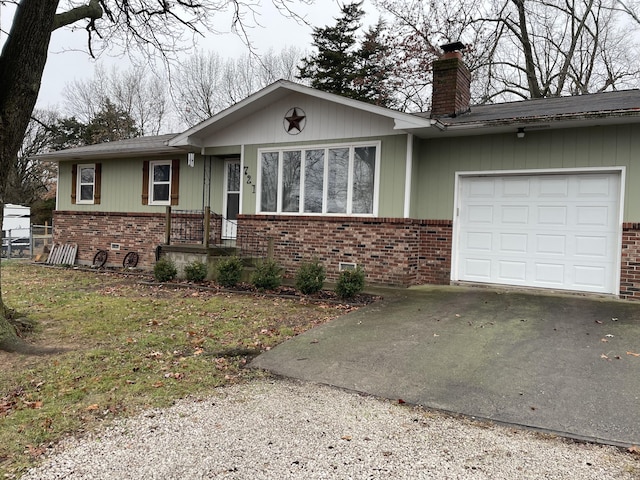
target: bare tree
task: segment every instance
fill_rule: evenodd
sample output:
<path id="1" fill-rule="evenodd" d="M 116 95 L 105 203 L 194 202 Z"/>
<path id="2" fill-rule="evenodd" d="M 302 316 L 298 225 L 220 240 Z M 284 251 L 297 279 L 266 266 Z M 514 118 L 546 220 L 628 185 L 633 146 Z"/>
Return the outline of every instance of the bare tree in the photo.
<path id="1" fill-rule="evenodd" d="M 43 196 L 55 183 L 57 165 L 47 162 L 40 162 L 33 159 L 35 155 L 46 152 L 51 145 L 53 134 L 51 127 L 58 119 L 58 113 L 50 110 L 34 110 L 32 119 L 29 123 L 14 167 L 9 173 L 9 182 L 5 198 L 7 203 L 30 204 Z"/>
<path id="2" fill-rule="evenodd" d="M 255 15 L 260 4 L 259 0 L 246 2 L 242 0 L 126 0 L 0 0 L 0 5 L 15 5 L 16 9 L 0 57 L 0 221 L 3 216 L 4 205 L 9 179 L 7 173 L 12 169 L 37 100 L 52 33 L 57 29 L 68 26 L 83 27 L 87 35 L 87 51 L 94 55 L 107 48 L 119 48 L 124 51 L 135 49 L 147 55 L 156 52 L 164 59 L 187 45 L 187 34 L 198 35 L 203 31 L 215 30 L 209 22 L 221 11 L 231 11 L 233 25 L 241 34 L 246 31 L 247 16 Z M 8 319 L 12 314 L 3 301 L 0 287 L 0 349 L 16 348 L 19 343 Z M 293 16 L 290 0 L 272 0 L 286 15 Z M 307 4 L 310 0 L 296 0 Z"/>
<path id="3" fill-rule="evenodd" d="M 295 47 L 287 47 L 277 54 L 272 48 L 260 57 L 257 53 L 243 55 L 238 58 L 223 59 L 217 52 L 198 51 L 182 63 L 182 68 L 174 71 L 172 80 L 175 109 L 185 124 L 189 126 L 209 118 L 218 112 L 236 103 L 262 88 L 279 79 L 294 80 L 299 62 L 303 55 L 302 51 Z"/>
<path id="4" fill-rule="evenodd" d="M 98 64 L 95 69 L 93 78 L 83 80 L 75 80 L 67 84 L 63 90 L 64 106 L 67 115 L 72 116 L 85 123 L 90 123 L 103 108 L 107 100 L 111 102 L 120 110 L 125 112 L 134 120 L 141 135 L 156 135 L 165 129 L 167 110 L 169 104 L 166 83 L 158 74 L 143 66 L 138 65 L 122 72 L 115 66 L 108 72 L 102 65 Z"/>
<path id="5" fill-rule="evenodd" d="M 562 2 L 550 2 L 546 0 L 459 0 L 455 2 L 416 2 L 408 0 L 375 0 L 376 5 L 393 19 L 396 33 L 397 75 L 405 81 L 402 88 L 404 105 L 407 110 L 426 109 L 430 92 L 430 64 L 438 53 L 440 44 L 460 40 L 469 46 L 465 58 L 474 78 L 473 93 L 474 101 L 481 103 L 495 101 L 589 93 L 638 86 L 640 70 L 637 36 L 639 24 L 635 4 L 628 5 L 617 0 L 566 0 Z"/>
<path id="6" fill-rule="evenodd" d="M 179 117 L 188 125 L 192 125 L 211 116 L 217 111 L 227 106 L 221 98 L 221 89 L 223 66 L 223 61 L 219 54 L 212 52 L 206 53 L 202 51 L 198 51 L 183 62 L 183 67 L 175 72 L 172 82 L 175 107 Z"/>

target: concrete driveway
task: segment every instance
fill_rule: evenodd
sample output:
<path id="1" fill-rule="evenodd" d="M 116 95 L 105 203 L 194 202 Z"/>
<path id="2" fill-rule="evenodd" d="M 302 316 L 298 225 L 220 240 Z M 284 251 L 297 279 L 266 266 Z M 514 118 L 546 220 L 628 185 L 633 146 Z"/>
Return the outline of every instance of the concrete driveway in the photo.
<path id="1" fill-rule="evenodd" d="M 329 385 L 474 417 L 534 428 L 574 438 L 623 446 L 640 445 L 640 303 L 574 295 L 555 295 L 496 289 L 433 286 L 419 289 L 381 291 L 384 300 L 344 316 L 295 338 L 257 357 L 250 365 L 281 375 Z"/>

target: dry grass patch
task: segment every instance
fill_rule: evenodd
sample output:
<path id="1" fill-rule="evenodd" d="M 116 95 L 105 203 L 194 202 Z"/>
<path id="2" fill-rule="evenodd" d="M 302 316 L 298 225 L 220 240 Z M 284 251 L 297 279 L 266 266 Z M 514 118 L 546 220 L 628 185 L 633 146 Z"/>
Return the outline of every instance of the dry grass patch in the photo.
<path id="1" fill-rule="evenodd" d="M 16 262 L 2 262 L 2 287 L 4 302 L 37 322 L 36 330 L 26 340 L 36 346 L 63 349 L 59 353 L 39 356 L 0 353 L 0 477 L 17 477 L 62 437 L 80 433 L 116 416 L 132 414 L 146 408 L 167 406 L 180 397 L 206 395 L 212 388 L 234 382 L 244 381 L 261 374 L 243 368 L 251 357 L 295 335 L 344 313 L 349 307 L 327 304 L 307 304 L 293 300 L 200 291 L 192 289 L 142 285 L 137 277 L 44 267 Z"/>

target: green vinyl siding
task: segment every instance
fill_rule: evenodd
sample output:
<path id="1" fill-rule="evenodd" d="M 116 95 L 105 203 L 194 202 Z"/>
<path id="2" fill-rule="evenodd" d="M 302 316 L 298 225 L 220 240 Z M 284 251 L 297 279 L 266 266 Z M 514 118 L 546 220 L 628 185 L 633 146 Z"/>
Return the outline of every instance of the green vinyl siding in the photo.
<path id="1" fill-rule="evenodd" d="M 60 162 L 59 167 L 58 200 L 58 210 L 64 210 L 85 211 L 151 213 L 164 212 L 166 206 L 142 205 L 142 192 L 143 164 L 144 160 L 170 160 L 177 157 L 154 157 L 146 159 L 126 159 L 102 160 L 98 162 L 83 161 L 82 164 L 95 163 L 102 163 L 101 190 L 101 204 L 71 204 L 72 174 L 72 165 L 78 162 Z M 195 167 L 188 167 L 186 157 L 181 159 L 179 177 L 179 204 L 171 208 L 182 210 L 197 210 L 202 209 L 203 169 L 203 157 L 196 156 Z M 220 186 L 215 185 L 211 187 L 219 190 L 222 186 L 220 181 Z M 221 197 L 221 193 L 216 196 L 212 194 L 212 199 Z"/>
<path id="2" fill-rule="evenodd" d="M 451 219 L 453 214 L 455 171 L 481 171 L 599 167 L 626 167 L 625 206 L 624 221 L 640 222 L 640 189 L 634 187 L 640 183 L 640 125 L 621 125 L 615 126 L 552 130 L 532 130 L 521 140 L 514 134 L 489 135 L 425 140 L 420 140 L 417 150 L 418 160 L 414 165 L 414 174 L 419 186 L 413 197 L 411 216 L 416 218 L 439 219 Z"/>
<path id="3" fill-rule="evenodd" d="M 383 137 L 381 149 L 379 210 L 379 217 L 404 217 L 404 204 L 406 173 L 407 135 L 396 135 L 396 136 Z"/>

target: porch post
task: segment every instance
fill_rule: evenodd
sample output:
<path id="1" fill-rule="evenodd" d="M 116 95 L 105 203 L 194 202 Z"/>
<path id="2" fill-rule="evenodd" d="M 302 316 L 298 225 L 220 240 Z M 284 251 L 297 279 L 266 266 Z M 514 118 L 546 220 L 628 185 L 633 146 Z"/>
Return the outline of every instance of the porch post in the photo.
<path id="1" fill-rule="evenodd" d="M 171 233 L 171 206 L 167 206 L 166 208 L 165 221 L 165 245 L 170 245 Z"/>
<path id="2" fill-rule="evenodd" d="M 209 244 L 210 232 L 210 207 L 206 206 L 204 210 L 204 223 L 203 227 L 204 231 L 203 236 L 203 244 L 205 248 L 208 248 Z"/>

